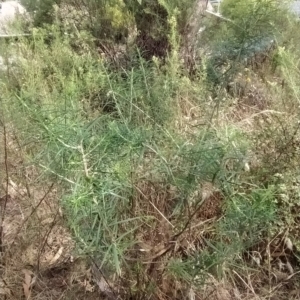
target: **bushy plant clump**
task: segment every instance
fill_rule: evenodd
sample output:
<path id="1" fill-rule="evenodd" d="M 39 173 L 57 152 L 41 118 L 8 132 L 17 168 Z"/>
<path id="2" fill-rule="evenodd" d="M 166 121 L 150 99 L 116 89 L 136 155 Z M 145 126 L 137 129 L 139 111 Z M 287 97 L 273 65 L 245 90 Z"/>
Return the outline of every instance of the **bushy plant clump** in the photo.
<path id="1" fill-rule="evenodd" d="M 267 109 L 258 109 L 255 102 L 252 81 L 256 78 L 242 63 L 242 59 L 262 37 L 275 37 L 280 11 L 273 1 L 223 1 L 222 12 L 231 22 L 219 24 L 207 19 L 209 33 L 215 34 L 209 41 L 204 33 L 203 40 L 207 43 L 199 51 L 203 56 L 195 60 L 195 73 L 188 72 L 181 56 L 182 36 L 190 14 L 192 2 L 172 1 L 74 1 L 35 3 L 32 9 L 38 9 L 31 37 L 6 46 L 6 53 L 14 53 L 15 60 L 7 63 L 0 75 L 1 105 L 5 119 L 15 130 L 31 164 L 41 170 L 40 180 L 58 180 L 63 190 L 61 204 L 77 245 L 77 254 L 90 258 L 125 299 L 178 299 L 186 298 L 188 293 L 205 290 L 205 284 L 213 277 L 220 281 L 239 276 L 251 264 L 244 257 L 287 224 L 294 227 L 299 198 L 291 180 L 298 168 L 299 134 L 296 119 L 299 93 L 296 82 L 298 75 L 296 58 L 282 46 L 276 49 L 276 74 L 286 82 L 281 85 L 268 72 L 259 83 L 272 96 L 266 101 Z M 230 94 L 223 87 L 237 79 L 238 72 L 241 79 L 247 73 L 246 83 L 251 87 L 242 95 Z M 72 16 L 67 21 L 62 18 L 64 13 Z M 281 91 L 283 100 L 274 99 Z M 208 54 L 202 49 L 214 49 Z M 45 14 L 51 17 L 45 21 Z"/>

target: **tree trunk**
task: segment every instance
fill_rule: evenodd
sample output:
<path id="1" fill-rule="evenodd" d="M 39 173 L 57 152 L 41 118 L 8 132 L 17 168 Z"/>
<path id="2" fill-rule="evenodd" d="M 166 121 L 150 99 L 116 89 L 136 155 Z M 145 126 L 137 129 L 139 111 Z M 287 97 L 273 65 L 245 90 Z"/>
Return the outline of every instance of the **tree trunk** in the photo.
<path id="1" fill-rule="evenodd" d="M 194 7 L 186 25 L 184 32 L 182 35 L 182 39 L 181 56 L 183 58 L 186 68 L 192 73 L 195 65 L 196 53 L 197 45 L 200 38 L 203 21 L 204 14 L 206 9 L 209 4 L 208 0 L 195 0 Z"/>

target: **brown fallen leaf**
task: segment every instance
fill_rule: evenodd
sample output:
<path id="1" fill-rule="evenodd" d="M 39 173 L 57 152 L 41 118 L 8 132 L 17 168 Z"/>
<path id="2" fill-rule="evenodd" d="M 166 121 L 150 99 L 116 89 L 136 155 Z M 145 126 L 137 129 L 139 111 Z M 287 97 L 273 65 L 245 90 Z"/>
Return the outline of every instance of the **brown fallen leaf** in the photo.
<path id="1" fill-rule="evenodd" d="M 47 218 L 43 220 L 42 219 L 41 225 L 46 225 L 50 224 L 54 222 L 54 218 L 50 217 L 51 218 Z"/>
<path id="2" fill-rule="evenodd" d="M 26 300 L 30 299 L 31 294 L 32 278 L 33 272 L 29 270 L 25 269 L 23 269 L 22 272 L 23 272 L 25 277 L 24 280 L 23 287 L 24 295 L 26 299 Z"/>
<path id="3" fill-rule="evenodd" d="M 51 259 L 50 264 L 51 265 L 55 263 L 61 256 L 63 252 L 64 248 L 65 247 L 60 247 L 59 249 L 53 258 Z"/>

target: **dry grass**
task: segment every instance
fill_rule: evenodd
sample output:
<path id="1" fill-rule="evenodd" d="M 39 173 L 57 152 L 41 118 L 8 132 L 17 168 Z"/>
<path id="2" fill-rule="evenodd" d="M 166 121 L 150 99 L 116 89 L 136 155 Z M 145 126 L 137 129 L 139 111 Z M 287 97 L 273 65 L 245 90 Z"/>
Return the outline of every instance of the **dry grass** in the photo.
<path id="1" fill-rule="evenodd" d="M 123 287 L 131 287 L 133 299 L 185 299 L 189 293 L 189 284 L 175 279 L 168 269 L 171 259 L 178 259 L 183 261 L 189 256 L 206 247 L 203 236 L 213 236 L 213 222 L 220 217 L 223 198 L 219 191 L 214 191 L 209 184 L 198 188 L 203 191 L 196 195 L 194 195 L 195 201 L 180 212 L 180 215 L 174 215 L 176 200 L 176 189 L 171 186 L 167 186 L 161 183 L 142 180 L 135 184 L 136 191 L 133 203 L 133 216 L 147 216 L 144 224 L 137 229 L 135 233 L 136 244 L 126 253 L 125 260 L 129 267 L 120 280 L 118 291 L 122 293 Z M 129 299 L 127 294 L 124 298 Z"/>

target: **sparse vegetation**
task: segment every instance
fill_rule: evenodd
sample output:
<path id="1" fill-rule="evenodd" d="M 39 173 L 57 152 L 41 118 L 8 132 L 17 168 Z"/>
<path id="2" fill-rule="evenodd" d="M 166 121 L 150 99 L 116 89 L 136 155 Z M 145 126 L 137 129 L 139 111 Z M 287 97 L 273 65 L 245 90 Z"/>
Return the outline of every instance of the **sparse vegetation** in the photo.
<path id="1" fill-rule="evenodd" d="M 299 149 L 300 143 L 299 120 L 299 57 L 297 27 L 299 22 L 274 0 L 223 1 L 223 14 L 232 21 L 221 20 L 209 15 L 202 16 L 206 29 L 199 37 L 193 59 L 184 57 L 184 39 L 193 11 L 193 1 L 95 1 L 63 0 L 41 2 L 24 1 L 31 10 L 37 10 L 31 36 L 10 43 L 2 42 L 0 52 L 6 62 L 0 71 L 1 101 L 1 175 L 1 264 L 5 270 L 1 278 L 0 294 L 9 299 L 20 299 L 24 294 L 27 299 L 205 299 L 299 299 Z"/>

